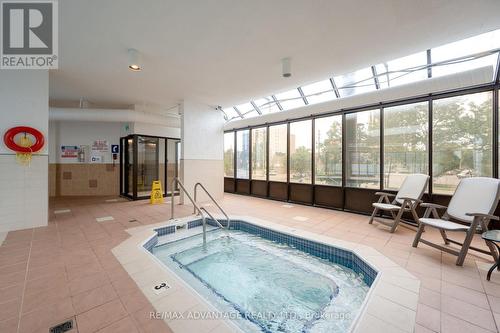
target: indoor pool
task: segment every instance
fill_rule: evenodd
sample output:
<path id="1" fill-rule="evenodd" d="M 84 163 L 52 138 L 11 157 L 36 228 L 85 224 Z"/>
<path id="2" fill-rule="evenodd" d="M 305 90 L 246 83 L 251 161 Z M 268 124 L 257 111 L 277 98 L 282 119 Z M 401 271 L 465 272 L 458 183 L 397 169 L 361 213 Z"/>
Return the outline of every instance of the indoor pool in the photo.
<path id="1" fill-rule="evenodd" d="M 360 309 L 374 277 L 353 270 L 353 264 L 343 257 L 333 260 L 316 249 L 304 250 L 304 243 L 296 246 L 288 241 L 270 240 L 265 236 L 241 230 L 225 230 L 217 229 L 207 233 L 207 242 L 204 247 L 201 234 L 154 247 L 150 250 L 158 259 L 180 276 L 219 311 L 234 321 L 244 332 L 348 332 Z"/>

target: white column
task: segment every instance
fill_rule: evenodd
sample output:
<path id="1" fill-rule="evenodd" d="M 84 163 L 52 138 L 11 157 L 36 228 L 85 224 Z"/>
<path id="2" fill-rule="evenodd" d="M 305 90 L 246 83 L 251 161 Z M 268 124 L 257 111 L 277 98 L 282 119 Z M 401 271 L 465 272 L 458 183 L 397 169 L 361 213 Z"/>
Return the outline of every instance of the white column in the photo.
<path id="1" fill-rule="evenodd" d="M 8 231 L 47 225 L 48 215 L 48 70 L 0 70 L 0 203 L 0 233 Z M 46 141 L 43 149 L 32 156 L 31 165 L 23 166 L 17 163 L 15 153 L 4 145 L 3 136 L 6 130 L 16 126 L 29 126 L 37 129 L 43 133 Z"/>
<path id="2" fill-rule="evenodd" d="M 223 131 L 224 119 L 220 112 L 207 105 L 190 100 L 187 100 L 182 103 L 180 109 L 181 117 L 181 168 L 180 177 L 189 192 L 192 193 L 195 182 L 200 182 L 204 185 L 214 198 L 219 199 L 223 197 Z M 205 196 L 200 195 L 198 200 L 207 200 Z M 188 199 L 181 197 L 184 203 L 189 204 Z"/>

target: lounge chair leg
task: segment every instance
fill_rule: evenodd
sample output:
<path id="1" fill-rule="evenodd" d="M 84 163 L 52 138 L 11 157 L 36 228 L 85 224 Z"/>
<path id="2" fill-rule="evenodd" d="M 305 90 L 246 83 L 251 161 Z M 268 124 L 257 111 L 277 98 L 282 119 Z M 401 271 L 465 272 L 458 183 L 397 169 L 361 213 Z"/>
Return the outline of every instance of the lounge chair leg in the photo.
<path id="1" fill-rule="evenodd" d="M 445 230 L 439 229 L 441 235 L 445 244 L 448 245 L 449 245 L 449 240 L 448 242 L 447 236 Z"/>
<path id="2" fill-rule="evenodd" d="M 412 207 L 411 210 L 412 216 L 414 220 L 417 225 L 419 224 L 419 219 L 418 215 L 415 210 L 415 207 Z"/>
<path id="3" fill-rule="evenodd" d="M 378 208 L 374 208 L 374 209 L 369 221 L 369 224 L 372 224 L 373 222 L 373 220 L 378 211 Z"/>
<path id="4" fill-rule="evenodd" d="M 475 223 L 473 223 L 470 228 L 467 232 L 466 237 L 464 241 L 461 249 L 458 256 L 456 263 L 457 266 L 462 266 L 464 262 L 467 253 L 474 235 L 475 229 Z"/>
<path id="5" fill-rule="evenodd" d="M 393 224 L 390 230 L 391 233 L 394 233 L 401 219 L 402 215 L 405 209 L 401 208 L 398 213 L 395 219 L 394 220 Z"/>
<path id="6" fill-rule="evenodd" d="M 419 226 L 413 243 L 412 246 L 416 248 L 417 247 L 420 240 L 421 236 L 424 231 L 425 225 L 423 223 L 419 223 Z"/>

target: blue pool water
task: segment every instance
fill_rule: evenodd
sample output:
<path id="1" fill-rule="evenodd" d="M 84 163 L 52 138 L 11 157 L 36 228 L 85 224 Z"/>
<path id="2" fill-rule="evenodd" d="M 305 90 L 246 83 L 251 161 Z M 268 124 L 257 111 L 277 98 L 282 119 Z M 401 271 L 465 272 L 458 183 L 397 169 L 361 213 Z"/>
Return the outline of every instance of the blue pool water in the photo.
<path id="1" fill-rule="evenodd" d="M 235 321 L 246 332 L 347 332 L 352 322 L 355 318 L 369 289 L 361 275 L 345 267 L 300 251 L 290 246 L 281 244 L 241 231 L 214 230 L 208 233 L 207 244 L 203 247 L 201 234 L 153 248 L 153 254 L 177 273 L 220 311 L 225 312 L 236 312 L 240 315 Z"/>

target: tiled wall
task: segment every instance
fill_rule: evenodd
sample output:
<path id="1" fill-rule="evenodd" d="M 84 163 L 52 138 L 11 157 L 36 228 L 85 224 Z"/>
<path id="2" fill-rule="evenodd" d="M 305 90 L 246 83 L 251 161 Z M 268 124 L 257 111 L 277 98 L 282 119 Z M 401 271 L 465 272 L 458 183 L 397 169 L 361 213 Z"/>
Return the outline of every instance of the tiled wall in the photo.
<path id="1" fill-rule="evenodd" d="M 0 155 L 0 187 L 7 190 L 0 192 L 0 232 L 34 227 L 47 225 L 47 215 L 48 217 L 47 176 L 48 156 L 44 155 L 34 155 L 29 166 L 23 166 L 18 164 L 14 155 L 8 155 Z"/>
<path id="2" fill-rule="evenodd" d="M 92 196 L 119 195 L 119 163 L 114 164 L 85 164 L 49 164 L 49 196 Z"/>

